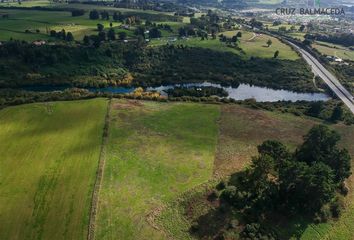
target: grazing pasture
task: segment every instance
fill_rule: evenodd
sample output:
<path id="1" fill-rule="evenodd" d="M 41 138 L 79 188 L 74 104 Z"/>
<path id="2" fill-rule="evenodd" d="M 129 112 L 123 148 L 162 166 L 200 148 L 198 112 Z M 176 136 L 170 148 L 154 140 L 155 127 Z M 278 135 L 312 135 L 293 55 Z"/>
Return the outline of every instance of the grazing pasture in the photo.
<path id="1" fill-rule="evenodd" d="M 332 56 L 340 58 L 344 60 L 347 60 L 354 61 L 354 51 L 353 51 L 346 47 L 340 45 L 328 43 L 320 42 L 316 41 L 313 45 L 314 49 L 315 48 L 321 53 L 325 55 Z"/>
<path id="2" fill-rule="evenodd" d="M 0 40 L 9 40 L 10 38 L 31 41 L 42 39 L 50 39 L 49 34 L 50 30 L 60 31 L 64 28 L 66 32 L 72 32 L 75 39 L 81 41 L 84 35 L 97 34 L 97 24 L 100 23 L 109 28 L 110 21 L 100 19 L 96 20 L 90 20 L 87 12 L 84 16 L 72 17 L 70 12 L 62 11 L 48 11 L 24 10 L 0 9 L 1 14 L 8 14 L 9 17 L 4 19 L 0 19 Z M 119 26 L 121 24 L 113 22 L 113 27 Z M 27 29 L 31 32 L 26 33 Z"/>
<path id="3" fill-rule="evenodd" d="M 91 201 L 101 147 L 105 153 L 105 166 L 99 198 L 96 220 L 95 239 L 165 239 L 169 237 L 176 239 L 194 239 L 189 231 L 194 221 L 216 206 L 208 204 L 206 197 L 217 178 L 242 170 L 256 153 L 256 146 L 266 139 L 281 140 L 293 151 L 302 141 L 302 137 L 312 126 L 322 122 L 311 118 L 247 108 L 237 105 L 218 105 L 191 103 L 164 103 L 130 100 L 112 100 L 107 145 L 101 146 L 107 100 L 95 99 L 82 101 L 31 104 L 5 108 L 0 111 L 0 223 L 0 239 L 86 239 Z M 301 239 L 350 239 L 352 235 L 354 210 L 354 195 L 352 190 L 345 200 L 346 208 L 339 220 L 316 224 L 300 220 L 296 222 L 274 222 L 271 227 L 285 238 L 300 230 Z M 353 135 L 354 127 L 341 124 L 330 125 L 342 135 L 341 145 L 354 155 Z M 354 181 L 352 176 L 348 181 L 349 189 L 354 188 Z M 212 234 L 217 225 L 211 225 L 210 230 Z"/>
<path id="4" fill-rule="evenodd" d="M 259 110 L 254 110 L 235 105 L 222 105 L 220 111 L 221 111 L 218 123 L 219 133 L 218 142 L 214 166 L 214 177 L 225 176 L 243 169 L 249 164 L 251 157 L 257 154 L 257 146 L 265 140 L 270 139 L 281 141 L 287 145 L 289 149 L 294 150 L 303 140 L 302 138 L 313 125 L 322 123 L 310 118 L 296 117 L 292 115 L 276 113 Z M 204 223 L 208 226 L 208 234 L 212 234 L 214 230 L 217 231 L 218 224 L 212 224 L 208 222 L 208 218 L 215 220 L 215 217 L 212 217 L 206 213 L 212 213 L 215 206 L 207 202 L 207 197 L 216 182 L 212 181 L 206 184 L 182 194 L 161 211 L 156 220 L 164 228 L 168 235 L 175 239 L 196 239 L 189 234 L 194 222 L 204 216 Z M 277 221 L 272 222 L 272 227 L 281 237 L 281 239 L 287 239 L 297 231 L 300 232 L 301 239 L 336 239 L 340 240 L 351 239 L 353 224 L 354 194 L 350 193 L 346 200 L 347 208 L 338 220 L 319 224 L 310 223 L 305 220 L 298 219 L 295 222 Z M 352 143 L 352 139 L 354 135 L 354 127 L 350 127 L 340 124 L 331 126 L 342 135 L 341 145 L 349 150 L 351 155 L 354 156 L 354 148 Z M 353 177 L 348 181 L 350 188 L 354 187 Z"/>
<path id="5" fill-rule="evenodd" d="M 217 121 L 219 114 L 219 107 L 215 105 L 174 103 L 170 104 L 164 103 L 119 100 L 112 103 L 109 139 L 106 148 L 107 154 L 105 171 L 100 196 L 97 221 L 96 239 L 166 239 L 164 233 L 153 228 L 148 222 L 148 215 L 160 211 L 164 204 L 174 199 L 181 193 L 206 181 L 212 177 L 212 171 L 217 139 Z"/>
<path id="6" fill-rule="evenodd" d="M 230 38 L 240 32 L 241 32 L 243 37 L 239 38 L 238 45 L 243 51 L 243 52 L 220 41 L 219 42 L 219 38 L 215 39 L 211 39 L 211 38 L 203 40 L 199 38 L 194 38 L 176 39 L 176 41 L 171 41 L 167 39 L 155 40 L 152 41 L 152 45 L 155 46 L 162 45 L 167 43 L 179 45 L 182 44 L 187 46 L 196 47 L 206 48 L 217 51 L 230 52 L 237 54 L 247 59 L 251 57 L 269 58 L 273 58 L 275 51 L 280 51 L 278 58 L 283 59 L 293 60 L 300 59 L 296 52 L 292 50 L 289 46 L 281 42 L 277 39 L 273 37 L 264 34 L 260 35 L 252 32 L 240 30 L 241 31 L 229 31 L 220 33 Z M 268 47 L 266 43 L 269 39 L 272 41 L 272 45 Z"/>
<path id="7" fill-rule="evenodd" d="M 0 239 L 86 239 L 87 233 L 92 192 L 96 174 L 102 139 L 102 134 L 107 103 L 103 98 L 94 100 L 32 104 L 6 108 L 0 111 L 0 226 Z"/>

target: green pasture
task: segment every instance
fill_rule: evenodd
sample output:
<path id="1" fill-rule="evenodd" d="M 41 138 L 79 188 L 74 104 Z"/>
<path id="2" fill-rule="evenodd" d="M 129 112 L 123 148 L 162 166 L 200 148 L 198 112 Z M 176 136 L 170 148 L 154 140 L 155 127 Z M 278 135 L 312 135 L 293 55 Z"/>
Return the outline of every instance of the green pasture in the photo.
<path id="1" fill-rule="evenodd" d="M 222 51 L 231 52 L 239 55 L 246 58 L 254 57 L 267 58 L 272 58 L 277 50 L 280 52 L 278 59 L 288 59 L 293 60 L 300 59 L 296 52 L 292 50 L 289 46 L 281 42 L 277 39 L 273 37 L 266 35 L 262 35 L 256 34 L 252 32 L 240 30 L 243 38 L 239 39 L 238 46 L 241 47 L 244 52 L 239 51 L 239 50 L 229 46 L 225 43 L 219 41 L 219 38 L 213 39 L 209 38 L 209 39 L 202 40 L 199 38 L 193 38 L 177 39 L 176 41 L 172 41 L 167 38 L 163 38 L 159 40 L 152 40 L 151 43 L 152 46 L 157 46 L 167 44 L 175 44 L 179 45 L 182 44 L 188 46 L 195 47 L 199 47 L 211 49 L 217 51 Z M 230 38 L 235 35 L 240 31 L 231 31 L 223 32 L 220 34 L 223 34 Z M 266 43 L 271 38 L 272 44 L 269 48 Z"/>
<path id="2" fill-rule="evenodd" d="M 87 12 L 84 16 L 72 17 L 70 12 L 56 11 L 19 10 L 11 10 L 1 9 L 0 14 L 8 14 L 10 18 L 0 18 L 0 40 L 9 40 L 10 38 L 31 41 L 41 39 L 48 39 L 50 38 L 49 34 L 50 30 L 60 31 L 64 28 L 66 32 L 72 32 L 76 40 L 81 40 L 85 34 L 97 34 L 97 24 L 101 23 L 107 28 L 109 27 L 110 21 L 104 20 L 90 20 Z M 113 22 L 113 27 L 121 25 L 119 23 Z M 32 33 L 25 33 L 26 30 L 30 30 Z M 37 28 L 41 33 L 36 33 Z"/>
<path id="3" fill-rule="evenodd" d="M 30 104 L 7 108 L 0 111 L 0 226 L 0 239 L 86 239 L 88 226 L 91 198 L 101 146 L 103 127 L 107 101 L 102 99 L 95 100 Z"/>
<path id="4" fill-rule="evenodd" d="M 105 171 L 100 197 L 97 222 L 96 239 L 165 239 L 163 232 L 155 230 L 147 221 L 149 215 L 159 211 L 166 203 L 173 200 L 181 193 L 206 181 L 211 178 L 217 138 L 217 126 L 216 122 L 219 115 L 219 108 L 215 105 L 187 104 L 179 103 L 168 104 L 164 103 L 119 100 L 112 103 L 110 129 Z"/>
<path id="5" fill-rule="evenodd" d="M 354 51 L 349 49 L 349 48 L 339 45 L 335 44 L 320 42 L 315 42 L 312 46 L 317 49 L 317 50 L 323 54 L 330 56 L 333 56 L 341 58 L 341 59 L 354 61 Z"/>

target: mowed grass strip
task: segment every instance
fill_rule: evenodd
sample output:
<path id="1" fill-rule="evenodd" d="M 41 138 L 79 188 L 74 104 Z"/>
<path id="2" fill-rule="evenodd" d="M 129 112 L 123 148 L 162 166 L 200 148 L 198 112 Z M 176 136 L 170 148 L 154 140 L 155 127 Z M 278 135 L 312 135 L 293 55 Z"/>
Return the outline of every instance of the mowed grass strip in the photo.
<path id="1" fill-rule="evenodd" d="M 94 100 L 32 104 L 6 108 L 0 111 L 0 239 L 86 239 L 92 191 L 99 157 L 107 101 L 103 99 Z"/>
<path id="2" fill-rule="evenodd" d="M 153 211 L 157 211 L 170 201 L 183 192 L 204 182 L 211 178 L 217 138 L 217 120 L 219 116 L 219 106 L 213 105 L 186 103 L 175 103 L 169 104 L 163 103 L 119 100 L 112 104 L 110 131 L 104 179 L 100 193 L 96 234 L 96 239 L 165 239 L 163 232 L 155 229 L 147 222 L 147 216 Z"/>

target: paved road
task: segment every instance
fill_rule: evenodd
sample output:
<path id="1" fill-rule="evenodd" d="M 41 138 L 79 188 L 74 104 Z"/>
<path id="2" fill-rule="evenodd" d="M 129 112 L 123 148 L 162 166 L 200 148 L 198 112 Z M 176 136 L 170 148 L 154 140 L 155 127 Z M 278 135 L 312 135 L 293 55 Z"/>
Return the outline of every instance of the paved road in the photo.
<path id="1" fill-rule="evenodd" d="M 301 54 L 307 63 L 311 66 L 314 73 L 321 77 L 324 81 L 331 89 L 342 101 L 351 111 L 354 115 L 354 99 L 353 95 L 346 90 L 341 84 L 335 76 L 331 73 L 314 57 L 309 53 L 303 49 L 296 45 L 290 42 L 288 42 L 288 43 L 296 48 Z"/>

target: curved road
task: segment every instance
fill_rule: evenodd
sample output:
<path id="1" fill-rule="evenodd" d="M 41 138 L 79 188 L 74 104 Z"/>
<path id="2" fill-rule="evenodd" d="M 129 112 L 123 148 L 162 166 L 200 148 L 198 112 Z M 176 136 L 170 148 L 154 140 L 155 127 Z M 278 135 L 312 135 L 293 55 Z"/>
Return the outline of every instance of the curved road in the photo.
<path id="1" fill-rule="evenodd" d="M 311 67 L 314 73 L 321 77 L 328 86 L 342 101 L 350 110 L 354 115 L 354 99 L 353 95 L 344 88 L 335 76 L 326 69 L 318 60 L 305 50 L 291 42 L 287 41 L 288 43 L 300 52 L 302 56 L 305 60 Z"/>

